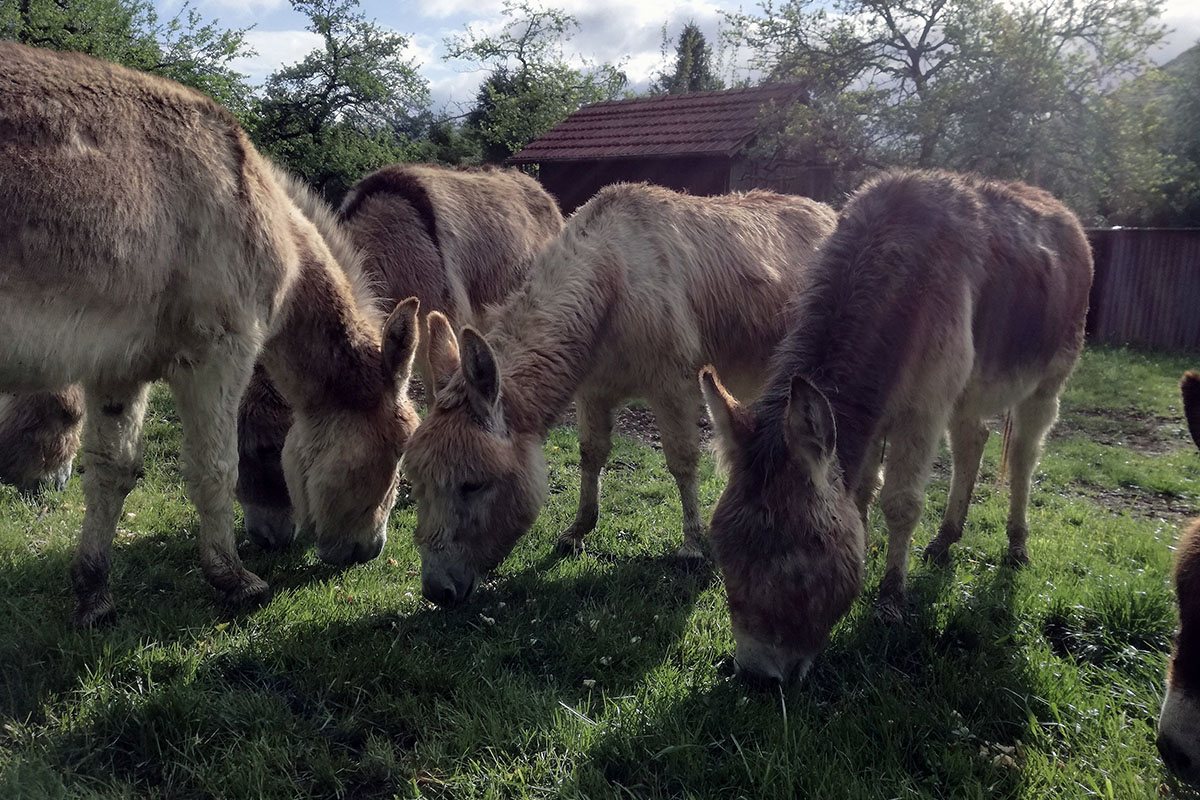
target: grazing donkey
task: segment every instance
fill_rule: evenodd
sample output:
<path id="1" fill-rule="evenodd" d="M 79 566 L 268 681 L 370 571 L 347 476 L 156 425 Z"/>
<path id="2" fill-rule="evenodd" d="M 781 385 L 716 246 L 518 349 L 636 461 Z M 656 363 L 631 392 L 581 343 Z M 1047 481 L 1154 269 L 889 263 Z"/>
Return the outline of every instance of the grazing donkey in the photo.
<path id="1" fill-rule="evenodd" d="M 403 463 L 419 508 L 415 538 L 422 557 L 423 593 L 442 605 L 465 599 L 481 574 L 497 566 L 536 518 L 548 488 L 541 442 L 574 395 L 577 402 L 581 460 L 581 494 L 575 522 L 559 537 L 560 548 L 576 552 L 597 521 L 599 474 L 609 454 L 614 411 L 628 397 L 648 398 L 660 429 L 666 460 L 680 491 L 684 521 L 683 555 L 699 555 L 703 528 L 697 498 L 700 399 L 693 379 L 701 364 L 718 363 L 749 393 L 764 381 L 771 351 L 785 332 L 786 308 L 818 246 L 836 224 L 833 210 L 811 200 L 759 191 L 713 198 L 691 197 L 644 184 L 607 186 L 571 217 L 563 234 L 533 262 L 528 283 L 500 309 L 487 339 L 468 326 L 457 342 L 446 319 L 434 314 L 428 323 L 435 401 L 407 447 Z"/>
<path id="2" fill-rule="evenodd" d="M 1200 519 L 1194 519 L 1178 543 L 1174 574 L 1180 617 L 1180 626 L 1167 676 L 1167 689 L 1159 719 L 1157 745 L 1164 762 L 1173 773 L 1190 782 L 1200 784 Z M 1181 386 L 1185 415 L 1193 441 L 1200 447 L 1200 373 L 1189 372 L 1184 375 Z"/>
<path id="3" fill-rule="evenodd" d="M 62 490 L 72 474 L 72 462 L 79 445 L 83 414 L 83 394 L 77 385 L 53 393 L 0 394 L 0 481 L 15 485 L 21 493 L 34 494 L 46 489 Z"/>
<path id="4" fill-rule="evenodd" d="M 1011 408 L 1009 555 L 1016 562 L 1026 561 L 1026 505 L 1041 440 L 1057 416 L 1058 396 L 1081 351 L 1092 270 L 1090 251 L 1078 219 L 1048 193 L 1025 185 L 940 172 L 889 172 L 868 182 L 848 202 L 798 303 L 795 325 L 775 355 L 773 377 L 754 405 L 741 405 L 726 392 L 711 369 L 700 378 L 730 477 L 712 519 L 710 539 L 727 588 L 740 667 L 753 675 L 783 680 L 803 673 L 860 590 L 865 532 L 862 520 L 878 468 L 881 440 L 887 443 L 886 473 L 880 501 L 889 532 L 886 574 L 880 588 L 879 611 L 886 619 L 899 616 L 908 567 L 910 539 L 923 509 L 925 489 L 941 434 L 949 427 L 953 460 L 952 489 L 941 528 L 925 555 L 939 561 L 960 537 L 987 433 L 983 417 Z"/>
<path id="5" fill-rule="evenodd" d="M 314 197 L 309 216 L 323 220 L 322 231 L 338 228 L 361 255 L 359 266 L 365 279 L 387 304 L 413 295 L 421 301 L 422 319 L 433 309 L 441 312 L 456 326 L 468 324 L 483 328 L 485 307 L 499 303 L 522 284 L 532 258 L 561 231 L 563 220 L 556 203 L 535 180 L 518 172 L 492 168 L 458 169 L 422 164 L 404 164 L 385 167 L 363 178 L 346 196 L 339 221 Z M 238 491 L 249 537 L 265 549 L 280 549 L 293 541 L 292 509 L 279 457 L 291 420 L 291 410 L 258 366 L 242 399 L 238 418 L 239 466 Z M 416 362 L 426 386 L 432 379 L 423 336 Z"/>
<path id="6" fill-rule="evenodd" d="M 263 596 L 268 586 L 240 564 L 233 535 L 237 405 L 258 357 L 297 415 L 283 452 L 284 469 L 301 524 L 314 529 L 321 554 L 338 562 L 374 557 L 384 542 L 403 444 L 416 419 L 404 390 L 415 349 L 417 302 L 406 301 L 383 323 L 331 254 L 330 247 L 280 183 L 278 172 L 257 153 L 234 118 L 204 95 L 169 81 L 82 56 L 0 43 L 0 391 L 38 392 L 81 382 L 86 406 L 83 486 L 87 507 L 72 570 L 79 625 L 101 621 L 114 610 L 107 588 L 111 545 L 124 499 L 136 481 L 141 461 L 141 430 L 150 381 L 164 377 L 171 386 L 183 424 L 182 471 L 199 518 L 200 560 L 208 581 L 234 602 Z"/>

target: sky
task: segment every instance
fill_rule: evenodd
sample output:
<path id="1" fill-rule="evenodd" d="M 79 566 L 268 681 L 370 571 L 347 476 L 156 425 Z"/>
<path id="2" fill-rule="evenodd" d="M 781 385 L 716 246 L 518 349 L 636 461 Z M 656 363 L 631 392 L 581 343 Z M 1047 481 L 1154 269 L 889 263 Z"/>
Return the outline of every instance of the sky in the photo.
<path id="1" fill-rule="evenodd" d="M 753 1 L 718 0 L 549 0 L 548 5 L 565 10 L 577 18 L 580 27 L 565 49 L 569 60 L 620 63 L 635 90 L 643 88 L 674 54 L 674 40 L 685 22 L 696 21 L 711 44 L 718 42 L 723 12 L 757 8 Z M 374 19 L 382 26 L 410 36 L 409 53 L 428 82 L 435 109 L 457 114 L 468 109 L 485 74 L 466 64 L 444 61 L 444 39 L 461 34 L 468 28 L 491 33 L 502 25 L 501 0 L 429 0 L 425 2 L 362 0 L 362 8 L 368 19 Z M 224 28 L 254 27 L 246 37 L 258 55 L 237 61 L 235 67 L 258 85 L 278 67 L 297 62 L 320 43 L 320 38 L 304 29 L 306 18 L 293 10 L 287 0 L 193 0 L 203 17 L 217 19 Z M 1200 40 L 1200 3 L 1195 0 L 1166 0 L 1163 22 L 1173 30 L 1152 58 L 1162 64 Z M 178 12 L 182 0 L 155 0 L 161 15 L 168 18 Z M 664 24 L 671 41 L 667 60 L 662 53 Z M 742 65 L 732 64 L 724 70 L 725 76 L 744 74 Z"/>

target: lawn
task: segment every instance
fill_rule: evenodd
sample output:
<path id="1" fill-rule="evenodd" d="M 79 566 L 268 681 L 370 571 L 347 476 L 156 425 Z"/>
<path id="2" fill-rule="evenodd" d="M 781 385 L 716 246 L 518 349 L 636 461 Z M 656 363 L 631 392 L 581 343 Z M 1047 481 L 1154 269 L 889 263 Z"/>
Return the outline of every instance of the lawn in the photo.
<path id="1" fill-rule="evenodd" d="M 867 588 L 804 682 L 782 692 L 753 691 L 726 674 L 732 642 L 720 577 L 710 566 L 685 568 L 669 556 L 682 538 L 678 498 L 660 452 L 630 439 L 619 439 L 604 477 L 600 524 L 583 559 L 556 560 L 553 537 L 572 520 L 578 483 L 578 445 L 572 429 L 556 428 L 547 444 L 552 495 L 534 528 L 489 584 L 459 610 L 434 609 L 419 598 L 418 557 L 410 541 L 415 509 L 402 497 L 383 556 L 368 565 L 342 570 L 326 567 L 304 543 L 281 557 L 242 545 L 243 558 L 275 589 L 272 601 L 257 609 L 224 608 L 200 575 L 195 552 L 195 515 L 185 498 L 174 459 L 180 436 L 168 394 L 157 390 L 147 425 L 146 475 L 128 501 L 115 549 L 112 584 L 119 622 L 103 630 L 74 631 L 66 572 L 83 509 L 78 477 L 65 492 L 28 503 L 7 487 L 0 494 L 0 797 L 298 798 L 302 797 L 861 798 L 1140 798 L 1176 796 L 1152 743 L 1175 616 L 1167 572 L 1180 521 L 1200 505 L 1200 460 L 1182 425 L 1176 382 L 1191 358 L 1121 350 L 1088 351 L 1064 396 L 1063 415 L 1037 474 L 1030 515 L 1032 567 L 1017 571 L 1002 564 L 1007 491 L 995 481 L 1000 436 L 991 437 L 963 541 L 944 570 L 913 561 L 911 614 L 892 628 L 873 619 L 870 605 L 885 562 L 882 516 L 873 512 Z M 915 544 L 931 539 L 945 500 L 947 472 L 943 455 Z M 723 484 L 706 457 L 700 499 L 710 511 Z"/>

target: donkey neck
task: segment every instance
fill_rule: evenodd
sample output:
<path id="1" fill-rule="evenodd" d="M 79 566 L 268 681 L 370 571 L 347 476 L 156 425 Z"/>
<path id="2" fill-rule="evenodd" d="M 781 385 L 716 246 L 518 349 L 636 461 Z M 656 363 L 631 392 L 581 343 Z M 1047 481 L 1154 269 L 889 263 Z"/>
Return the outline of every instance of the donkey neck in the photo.
<path id="1" fill-rule="evenodd" d="M 367 410 L 375 407 L 384 398 L 384 373 L 380 348 L 378 323 L 358 306 L 351 283 L 318 238 L 300 236 L 300 270 L 282 304 L 260 359 L 283 396 L 293 408 L 309 414 L 335 410 Z"/>
<path id="2" fill-rule="evenodd" d="M 572 241 L 559 241 L 543 252 L 531 270 L 528 282 L 497 316 L 500 322 L 488 338 L 499 359 L 503 383 L 505 416 L 511 430 L 544 436 L 565 410 L 576 390 L 593 368 L 625 280 L 624 269 L 619 260 L 601 248 L 580 249 Z"/>

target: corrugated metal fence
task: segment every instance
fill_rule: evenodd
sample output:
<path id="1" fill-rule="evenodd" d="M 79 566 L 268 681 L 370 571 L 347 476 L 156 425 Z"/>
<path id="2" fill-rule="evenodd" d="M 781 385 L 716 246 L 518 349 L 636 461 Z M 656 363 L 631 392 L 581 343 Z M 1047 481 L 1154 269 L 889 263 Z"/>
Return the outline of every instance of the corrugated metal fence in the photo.
<path id="1" fill-rule="evenodd" d="M 1087 230 L 1093 251 L 1095 270 L 1087 328 L 1089 341 L 1118 344 L 1135 344 L 1159 348 L 1200 350 L 1200 229 L 1152 229 L 1112 228 Z"/>

